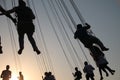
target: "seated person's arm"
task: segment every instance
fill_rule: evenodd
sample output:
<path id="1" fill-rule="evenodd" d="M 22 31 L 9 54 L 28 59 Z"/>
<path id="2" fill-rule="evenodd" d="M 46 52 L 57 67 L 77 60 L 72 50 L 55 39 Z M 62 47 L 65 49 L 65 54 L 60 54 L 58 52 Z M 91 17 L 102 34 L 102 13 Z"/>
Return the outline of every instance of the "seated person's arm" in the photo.
<path id="1" fill-rule="evenodd" d="M 87 23 L 85 23 L 86 26 L 85 27 L 86 29 L 90 29 L 92 27 Z"/>

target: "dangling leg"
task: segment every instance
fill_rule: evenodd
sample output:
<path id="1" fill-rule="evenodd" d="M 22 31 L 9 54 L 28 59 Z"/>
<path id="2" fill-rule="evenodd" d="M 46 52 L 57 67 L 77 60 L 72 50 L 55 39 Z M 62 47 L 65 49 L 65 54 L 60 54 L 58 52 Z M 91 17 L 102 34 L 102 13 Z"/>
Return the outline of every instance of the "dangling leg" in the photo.
<path id="1" fill-rule="evenodd" d="M 101 76 L 100 80 L 103 80 L 102 72 L 101 68 L 99 68 L 100 78 Z"/>
<path id="2" fill-rule="evenodd" d="M 94 80 L 94 74 L 91 74 L 90 76 L 91 80 Z"/>
<path id="3" fill-rule="evenodd" d="M 113 70 L 109 67 L 106 65 L 105 67 L 113 76 L 115 71 L 116 70 Z"/>
<path id="4" fill-rule="evenodd" d="M 28 33 L 27 34 L 28 38 L 33 48 L 33 50 L 37 52 L 37 54 L 40 54 L 41 53 L 37 47 L 35 41 L 33 37 L 33 31 L 32 33 L 30 32 Z"/>
<path id="5" fill-rule="evenodd" d="M 106 74 L 107 78 L 109 76 L 108 72 L 104 69 L 106 68 L 101 68 Z"/>
<path id="6" fill-rule="evenodd" d="M 18 54 L 22 54 L 22 50 L 24 49 L 24 34 L 26 33 L 19 33 L 21 32 L 18 33 L 19 37 L 19 47 L 20 47 L 18 51 Z"/>
<path id="7" fill-rule="evenodd" d="M 104 51 L 110 50 L 109 49 L 105 47 L 101 41 L 96 37 L 92 36 L 90 36 L 90 39 L 92 43 L 95 43 L 100 46 L 100 48 Z"/>

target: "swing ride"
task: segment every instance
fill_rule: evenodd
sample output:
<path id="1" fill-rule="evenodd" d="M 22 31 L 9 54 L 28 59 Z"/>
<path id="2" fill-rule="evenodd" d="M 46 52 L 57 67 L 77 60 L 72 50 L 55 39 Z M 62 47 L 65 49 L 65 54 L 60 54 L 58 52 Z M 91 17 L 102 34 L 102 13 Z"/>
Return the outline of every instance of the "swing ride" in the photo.
<path id="1" fill-rule="evenodd" d="M 43 14 L 47 20 L 48 23 L 43 24 L 42 21 L 39 20 L 39 13 L 40 13 L 37 8 L 38 8 L 35 4 L 33 0 L 24 0 L 27 4 L 33 11 L 34 15 L 35 13 L 36 18 L 34 24 L 35 22 L 36 34 L 34 35 L 36 42 L 36 43 L 42 50 L 40 55 L 34 55 L 36 63 L 34 63 L 38 65 L 38 69 L 40 74 L 41 75 L 44 76 L 44 73 L 41 72 L 49 72 L 51 71 L 55 76 L 55 77 L 57 76 L 55 70 L 56 70 L 54 66 L 54 60 L 56 60 L 56 58 L 54 57 L 55 59 L 51 59 L 51 56 L 54 55 L 50 53 L 54 52 L 54 54 L 56 51 L 56 55 L 60 55 L 60 58 L 64 57 L 63 61 L 65 61 L 65 65 L 68 65 L 71 72 L 73 72 L 74 67 L 79 67 L 82 72 L 82 70 L 84 61 L 86 61 L 89 63 L 91 63 L 87 55 L 90 55 L 93 60 L 95 60 L 94 56 L 95 57 L 97 53 L 94 53 L 90 50 L 86 51 L 82 48 L 86 48 L 84 47 L 83 47 L 80 41 L 78 41 L 74 40 L 73 35 L 77 26 L 77 24 L 69 9 L 65 2 L 65 0 L 58 0 L 52 1 L 54 0 L 48 0 L 46 4 L 44 0 L 40 0 L 42 6 L 44 10 L 43 11 L 47 14 Z M 24 53 L 27 52 L 27 50 L 23 51 L 23 54 L 20 55 L 16 54 L 17 47 L 16 38 L 14 32 L 16 28 L 17 27 L 13 27 L 14 25 L 9 21 L 11 20 L 7 19 L 8 28 L 11 42 L 12 47 L 12 51 L 14 58 L 15 63 L 16 73 L 23 70 L 21 57 L 24 55 L 31 55 L 33 55 L 28 53 L 26 54 Z M 75 4 L 73 0 L 69 0 L 69 3 L 75 12 L 79 19 L 80 23 L 84 26 L 86 26 L 86 22 L 87 23 L 82 15 L 79 10 L 76 4 Z M 16 6 L 17 1 L 13 0 L 11 0 L 11 3 L 12 7 Z M 62 52 L 62 56 L 61 57 L 61 53 L 57 52 L 57 50 L 54 51 L 55 47 L 56 47 L 60 48 L 60 52 Z M 2 42 L 1 37 L 0 38 L 0 53 L 2 53 L 2 48 L 1 44 Z M 3 0 L 2 3 L 4 3 L 3 5 L 7 10 L 7 3 Z M 89 33 L 90 35 L 94 35 L 94 34 L 91 29 L 88 30 L 90 31 Z M 54 46 L 54 39 L 55 40 L 58 42 L 56 43 L 58 46 Z M 76 44 L 80 47 L 76 49 L 74 43 Z M 26 45 L 27 42 L 25 41 L 25 48 L 26 46 L 28 47 L 30 45 Z M 48 26 L 47 28 L 41 26 L 41 25 Z M 78 53 L 77 49 L 81 51 L 81 53 Z M 15 14 L 13 14 L 14 18 L 16 18 Z M 68 26 L 69 30 L 67 30 L 66 26 Z M 49 27 L 52 30 L 50 31 L 49 32 Z M 50 35 L 50 37 L 46 36 L 44 35 Z M 81 55 L 85 57 L 83 59 L 81 56 Z M 52 36 L 56 37 L 53 39 Z M 53 40 L 51 44 L 50 41 L 52 40 Z M 75 42 L 73 43 L 73 40 L 77 42 Z M 44 30 L 45 30 L 45 32 L 41 31 Z M 3 54 L 4 56 L 4 52 L 3 50 Z M 40 76 L 40 80 L 42 77 Z M 1 34 L 0 36 L 2 36 L 3 37 Z M 50 49 L 47 48 L 49 47 Z M 26 64 L 27 66 L 27 61 Z M 33 65 L 28 65 L 31 66 Z M 69 33 L 70 31 L 70 35 Z M 72 34 L 72 38 L 71 36 Z M 24 39 L 26 40 L 26 38 Z M 66 50 L 67 48 L 67 52 Z M 96 60 L 95 62 L 97 62 Z M 93 47 L 93 44 L 92 45 Z M 58 62 L 59 64 L 59 61 Z"/>

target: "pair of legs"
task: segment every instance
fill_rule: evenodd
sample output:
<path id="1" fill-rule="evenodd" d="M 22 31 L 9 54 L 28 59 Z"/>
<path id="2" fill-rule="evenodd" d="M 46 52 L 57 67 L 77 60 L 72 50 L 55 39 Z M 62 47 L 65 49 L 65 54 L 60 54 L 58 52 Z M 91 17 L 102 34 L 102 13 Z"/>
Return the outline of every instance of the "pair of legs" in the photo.
<path id="1" fill-rule="evenodd" d="M 108 71 L 107 73 L 106 68 L 113 76 L 115 71 L 116 70 L 113 70 L 109 67 L 106 65 L 105 66 L 99 67 L 99 72 L 101 77 L 100 80 L 103 80 L 102 71 L 103 70 L 106 74 L 107 78 L 109 76 Z"/>
<path id="2" fill-rule="evenodd" d="M 40 52 L 36 45 L 35 41 L 33 37 L 33 32 L 26 32 L 26 34 L 28 38 L 28 39 L 30 42 L 33 48 L 33 50 L 37 52 L 37 54 L 40 54 Z M 19 38 L 19 44 L 20 50 L 19 48 L 18 54 L 21 54 L 23 49 L 24 49 L 24 37 L 25 33 L 23 32 L 18 32 Z"/>
<path id="3" fill-rule="evenodd" d="M 90 49 L 92 51 L 94 51 L 92 47 L 94 45 L 92 44 L 96 44 L 102 49 L 100 50 L 105 51 L 110 50 L 104 46 L 104 45 L 97 37 L 93 36 L 89 36 L 85 39 L 82 39 L 81 41 L 85 46 L 86 47 Z"/>
<path id="4" fill-rule="evenodd" d="M 86 80 L 92 79 L 90 80 L 96 80 L 94 78 L 94 74 L 86 74 Z"/>

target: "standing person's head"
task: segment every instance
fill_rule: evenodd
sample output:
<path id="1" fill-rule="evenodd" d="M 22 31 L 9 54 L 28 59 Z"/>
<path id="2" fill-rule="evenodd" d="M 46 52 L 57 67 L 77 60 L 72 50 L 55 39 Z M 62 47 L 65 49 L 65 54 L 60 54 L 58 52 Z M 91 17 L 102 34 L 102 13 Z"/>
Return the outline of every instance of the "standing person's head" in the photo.
<path id="1" fill-rule="evenodd" d="M 48 72 L 50 76 L 51 74 L 52 76 L 52 72 Z"/>
<path id="2" fill-rule="evenodd" d="M 75 70 L 78 71 L 78 67 L 75 67 Z"/>
<path id="3" fill-rule="evenodd" d="M 8 65 L 6 65 L 6 70 L 9 70 L 10 66 Z"/>
<path id="4" fill-rule="evenodd" d="M 19 2 L 19 6 L 26 6 L 26 4 L 23 0 L 19 0 L 18 4 Z"/>
<path id="5" fill-rule="evenodd" d="M 22 75 L 22 72 L 19 72 L 19 75 Z"/>
<path id="6" fill-rule="evenodd" d="M 46 72 L 44 74 L 45 76 L 49 76 L 47 75 L 50 73 Z"/>
<path id="7" fill-rule="evenodd" d="M 85 60 L 84 65 L 88 65 L 88 62 L 86 61 Z"/>

